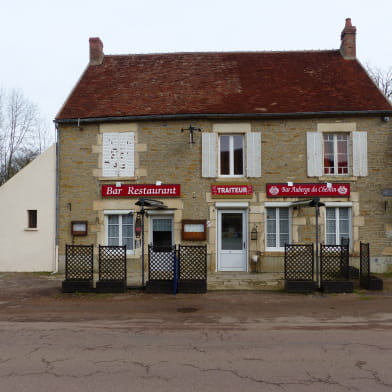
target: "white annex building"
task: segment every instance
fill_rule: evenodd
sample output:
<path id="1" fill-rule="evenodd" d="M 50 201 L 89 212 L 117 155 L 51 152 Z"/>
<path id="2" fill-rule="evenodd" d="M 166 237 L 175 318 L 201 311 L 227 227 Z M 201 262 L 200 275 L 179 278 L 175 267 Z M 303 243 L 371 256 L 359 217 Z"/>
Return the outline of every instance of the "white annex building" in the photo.
<path id="1" fill-rule="evenodd" d="M 40 155 L 8 181 L 0 187 L 0 272 L 56 271 L 55 242 L 56 171 L 56 147 L 54 143 L 50 148 Z"/>

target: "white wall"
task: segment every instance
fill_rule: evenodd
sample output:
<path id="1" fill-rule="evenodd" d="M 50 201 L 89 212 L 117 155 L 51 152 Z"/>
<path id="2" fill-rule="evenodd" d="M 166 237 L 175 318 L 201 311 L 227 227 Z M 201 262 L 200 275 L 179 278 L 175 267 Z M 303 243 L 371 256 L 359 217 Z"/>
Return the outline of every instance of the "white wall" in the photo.
<path id="1" fill-rule="evenodd" d="M 20 171 L 0 188 L 0 271 L 15 271 L 19 272 L 28 271 L 53 271 L 55 267 L 55 208 L 56 186 L 56 148 L 54 144 L 51 147 Z M 37 210 L 37 229 L 28 229 L 28 210 Z"/>

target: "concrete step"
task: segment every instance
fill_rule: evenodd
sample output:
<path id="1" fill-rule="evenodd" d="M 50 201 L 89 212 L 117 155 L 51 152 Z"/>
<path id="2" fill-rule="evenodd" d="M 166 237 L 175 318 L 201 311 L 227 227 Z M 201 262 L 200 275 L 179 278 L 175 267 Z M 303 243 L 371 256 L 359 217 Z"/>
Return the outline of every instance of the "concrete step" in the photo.
<path id="1" fill-rule="evenodd" d="M 214 273 L 208 273 L 207 278 L 207 290 L 213 291 L 218 290 L 282 290 L 284 287 L 284 278 L 283 273 L 257 273 L 235 272 L 218 272 Z M 140 272 L 128 272 L 127 281 L 127 286 L 138 287 L 142 284 Z M 145 282 L 149 281 L 147 272 L 145 275 Z M 94 279 L 98 281 L 98 274 L 95 274 Z"/>
<path id="2" fill-rule="evenodd" d="M 217 273 L 209 274 L 207 280 L 207 290 L 283 290 L 284 284 L 283 273 L 239 273 L 235 272 L 231 273 L 224 272 L 222 273 Z"/>

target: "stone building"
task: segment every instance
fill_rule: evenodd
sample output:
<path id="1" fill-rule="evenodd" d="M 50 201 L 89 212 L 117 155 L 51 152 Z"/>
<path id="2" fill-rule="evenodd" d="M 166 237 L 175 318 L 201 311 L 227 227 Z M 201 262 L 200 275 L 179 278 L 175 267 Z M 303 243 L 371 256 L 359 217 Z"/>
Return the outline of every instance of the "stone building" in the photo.
<path id="1" fill-rule="evenodd" d="M 105 55 L 100 38 L 90 38 L 90 62 L 55 119 L 58 132 L 59 157 L 58 232 L 60 262 L 64 260 L 64 244 L 127 244 L 129 270 L 138 268 L 141 254 L 140 243 L 135 239 L 134 226 L 139 207 L 135 204 L 141 196 L 162 201 L 167 208 L 150 211 L 144 223 L 146 245 L 207 244 L 209 271 L 278 272 L 283 270 L 284 243 L 310 243 L 315 241 L 315 211 L 295 202 L 318 198 L 324 203 L 319 220 L 320 243 L 339 244 L 342 238 L 349 238 L 352 258 L 358 255 L 360 241 L 370 242 L 373 267 L 380 271 L 392 267 L 392 216 L 391 123 L 392 107 L 370 78 L 356 57 L 356 29 L 347 18 L 341 37 L 341 49 L 313 51 L 149 54 L 125 55 Z"/>

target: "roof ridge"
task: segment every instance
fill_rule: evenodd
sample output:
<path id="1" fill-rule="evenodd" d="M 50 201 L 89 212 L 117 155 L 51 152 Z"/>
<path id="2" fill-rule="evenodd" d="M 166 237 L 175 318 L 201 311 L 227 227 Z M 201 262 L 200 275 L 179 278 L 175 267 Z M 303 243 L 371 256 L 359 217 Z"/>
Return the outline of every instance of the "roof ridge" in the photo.
<path id="1" fill-rule="evenodd" d="M 191 52 L 184 51 L 176 52 L 163 52 L 139 53 L 117 54 L 105 54 L 105 57 L 123 57 L 143 55 L 147 56 L 152 55 L 150 56 L 157 55 L 167 55 L 190 54 L 188 55 L 197 54 L 257 54 L 277 54 L 282 53 L 286 54 L 291 53 L 311 53 L 332 52 L 336 52 L 340 53 L 340 49 L 313 49 L 309 50 L 270 50 L 272 51 L 264 50 L 240 51 L 199 51 Z"/>

